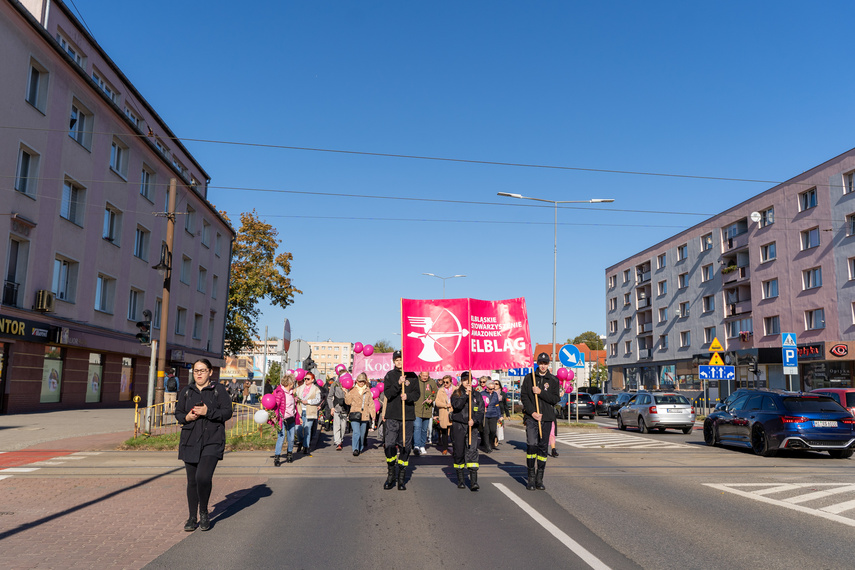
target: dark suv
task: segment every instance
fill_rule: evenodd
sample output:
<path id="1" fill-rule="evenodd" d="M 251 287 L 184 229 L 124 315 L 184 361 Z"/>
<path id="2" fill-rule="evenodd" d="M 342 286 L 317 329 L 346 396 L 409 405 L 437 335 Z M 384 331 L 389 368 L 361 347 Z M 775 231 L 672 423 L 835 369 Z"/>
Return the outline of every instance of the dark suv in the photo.
<path id="1" fill-rule="evenodd" d="M 556 405 L 558 416 L 563 419 L 575 419 L 577 416 L 577 403 L 578 405 L 578 418 L 589 417 L 594 420 L 595 414 L 595 408 L 593 400 L 590 394 L 584 393 L 571 393 L 564 396 L 557 407 Z"/>
<path id="2" fill-rule="evenodd" d="M 627 404 L 630 399 L 636 394 L 632 392 L 621 392 L 614 401 L 608 403 L 607 411 L 607 415 L 611 418 L 615 418 L 617 415 L 617 411 L 622 407 Z"/>

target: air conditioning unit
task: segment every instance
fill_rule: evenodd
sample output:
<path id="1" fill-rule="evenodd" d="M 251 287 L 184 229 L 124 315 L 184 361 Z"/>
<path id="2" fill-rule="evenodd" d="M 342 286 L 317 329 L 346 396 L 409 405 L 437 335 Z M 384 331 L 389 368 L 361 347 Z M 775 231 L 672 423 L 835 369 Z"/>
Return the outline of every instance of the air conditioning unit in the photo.
<path id="1" fill-rule="evenodd" d="M 54 293 L 48 290 L 38 290 L 36 298 L 36 310 L 46 312 L 55 312 L 55 297 Z"/>

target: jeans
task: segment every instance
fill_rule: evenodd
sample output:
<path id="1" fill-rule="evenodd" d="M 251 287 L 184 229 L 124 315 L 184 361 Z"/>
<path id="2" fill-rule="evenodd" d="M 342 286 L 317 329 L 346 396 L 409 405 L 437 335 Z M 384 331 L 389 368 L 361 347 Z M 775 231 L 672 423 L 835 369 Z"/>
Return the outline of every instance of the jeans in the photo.
<path id="1" fill-rule="evenodd" d="M 293 451 L 295 427 L 295 419 L 292 417 L 284 420 L 281 433 L 278 436 L 275 448 L 275 455 L 281 455 L 282 448 L 286 435 L 287 437 L 287 452 L 290 453 Z"/>
<path id="2" fill-rule="evenodd" d="M 354 451 L 362 452 L 364 449 L 364 441 L 367 433 L 368 423 L 367 421 L 351 421 L 352 437 L 352 447 Z"/>
<path id="3" fill-rule="evenodd" d="M 333 436 L 334 444 L 337 446 L 342 444 L 346 429 L 347 421 L 347 415 L 335 412 L 333 412 Z"/>
<path id="4" fill-rule="evenodd" d="M 301 417 L 302 423 L 299 434 L 299 437 L 305 451 L 309 450 L 311 442 L 313 427 L 317 419 L 306 419 L 306 411 L 304 410 Z"/>
<path id="5" fill-rule="evenodd" d="M 427 439 L 427 435 L 433 421 L 432 417 L 425 418 L 415 417 L 414 424 L 414 445 L 417 449 L 425 446 Z"/>

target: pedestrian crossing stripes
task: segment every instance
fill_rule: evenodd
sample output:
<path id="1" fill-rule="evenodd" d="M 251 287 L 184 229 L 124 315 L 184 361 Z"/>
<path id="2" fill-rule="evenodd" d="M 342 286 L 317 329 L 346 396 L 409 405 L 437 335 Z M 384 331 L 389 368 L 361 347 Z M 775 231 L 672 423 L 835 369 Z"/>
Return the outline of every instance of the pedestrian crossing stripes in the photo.
<path id="1" fill-rule="evenodd" d="M 704 483 L 705 486 L 742 497 L 827 519 L 850 526 L 855 527 L 855 484 L 847 483 L 754 483 L 722 484 Z"/>
<path id="2" fill-rule="evenodd" d="M 0 452 L 4 457 L 3 461 L 15 466 L 0 468 L 0 479 L 10 478 L 15 474 L 31 473 L 39 470 L 44 467 L 62 466 L 68 461 L 77 461 L 85 459 L 90 456 L 98 455 L 102 452 L 75 452 L 71 453 L 65 452 L 30 452 L 22 451 L 20 452 Z M 20 465 L 33 465 L 35 466 L 24 467 Z"/>
<path id="3" fill-rule="evenodd" d="M 598 449 L 602 448 L 615 449 L 684 449 L 690 447 L 684 444 L 673 442 L 656 440 L 634 435 L 622 433 L 603 433 L 598 431 L 591 433 L 582 433 L 560 434 L 556 437 L 556 441 L 581 449 Z"/>

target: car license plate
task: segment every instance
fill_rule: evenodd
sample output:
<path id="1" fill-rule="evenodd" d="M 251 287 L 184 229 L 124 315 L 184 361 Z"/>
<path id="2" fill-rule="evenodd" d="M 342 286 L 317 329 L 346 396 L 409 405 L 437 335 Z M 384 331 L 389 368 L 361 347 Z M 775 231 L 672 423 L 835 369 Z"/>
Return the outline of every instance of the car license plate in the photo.
<path id="1" fill-rule="evenodd" d="M 672 409 L 674 408 L 666 410 L 669 413 L 681 413 L 684 411 L 681 409 Z"/>
<path id="2" fill-rule="evenodd" d="M 837 427 L 837 421 L 813 421 L 814 427 Z"/>

